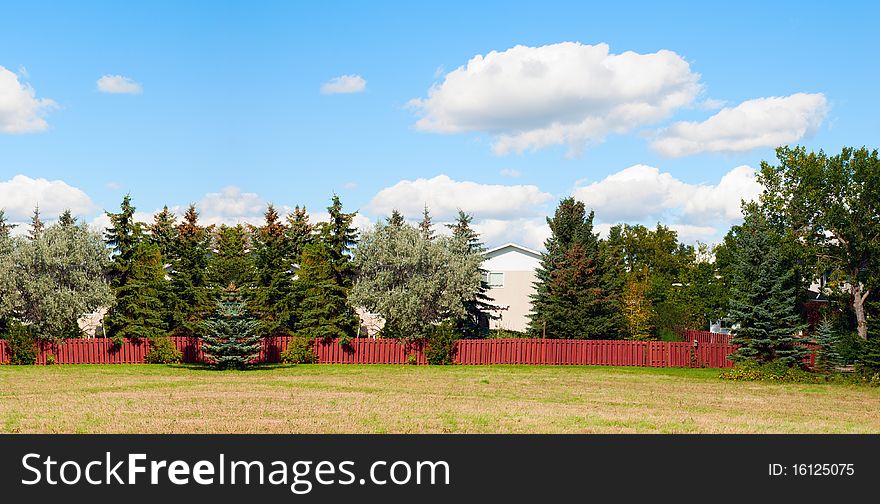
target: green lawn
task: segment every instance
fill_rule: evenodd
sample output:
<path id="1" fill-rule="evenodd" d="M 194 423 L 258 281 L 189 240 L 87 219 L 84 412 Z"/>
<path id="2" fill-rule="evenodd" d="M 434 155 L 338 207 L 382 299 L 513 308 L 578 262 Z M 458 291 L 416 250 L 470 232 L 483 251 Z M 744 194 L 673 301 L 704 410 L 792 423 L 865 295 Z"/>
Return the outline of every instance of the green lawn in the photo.
<path id="1" fill-rule="evenodd" d="M 880 389 L 860 386 L 776 384 L 725 381 L 718 379 L 719 370 L 540 366 L 409 366 L 345 365 L 279 366 L 241 372 L 219 372 L 192 366 L 86 365 L 80 366 L 0 366 L 0 432 L 49 433 L 333 433 L 432 433 L 436 432 L 493 433 L 619 433 L 642 432 L 679 433 L 839 433 L 859 432 L 880 433 Z"/>

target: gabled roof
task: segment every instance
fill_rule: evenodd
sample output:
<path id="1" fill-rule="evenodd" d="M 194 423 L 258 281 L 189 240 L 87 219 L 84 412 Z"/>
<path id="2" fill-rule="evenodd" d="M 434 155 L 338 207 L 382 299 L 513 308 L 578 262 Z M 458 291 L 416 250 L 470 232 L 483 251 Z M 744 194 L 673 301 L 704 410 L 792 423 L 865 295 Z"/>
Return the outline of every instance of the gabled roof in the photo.
<path id="1" fill-rule="evenodd" d="M 507 249 L 517 250 L 536 259 L 541 259 L 541 253 L 532 249 L 523 246 L 515 243 L 509 243 L 489 249 L 483 254 L 488 257 L 492 257 L 498 255 Z"/>

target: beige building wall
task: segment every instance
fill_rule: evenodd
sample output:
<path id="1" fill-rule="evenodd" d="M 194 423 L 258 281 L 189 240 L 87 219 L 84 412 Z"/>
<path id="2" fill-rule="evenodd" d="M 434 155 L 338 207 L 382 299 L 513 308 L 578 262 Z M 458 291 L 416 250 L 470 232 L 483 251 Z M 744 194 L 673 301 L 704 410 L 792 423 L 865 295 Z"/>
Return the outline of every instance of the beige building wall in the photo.
<path id="1" fill-rule="evenodd" d="M 490 328 L 520 331 L 527 331 L 529 320 L 528 316 L 531 311 L 531 294 L 535 291 L 533 283 L 536 279 L 535 273 L 531 271 L 504 271 L 504 285 L 500 287 L 493 287 L 486 293 L 494 299 L 493 304 L 502 308 L 494 314 L 501 318 L 490 321 Z"/>

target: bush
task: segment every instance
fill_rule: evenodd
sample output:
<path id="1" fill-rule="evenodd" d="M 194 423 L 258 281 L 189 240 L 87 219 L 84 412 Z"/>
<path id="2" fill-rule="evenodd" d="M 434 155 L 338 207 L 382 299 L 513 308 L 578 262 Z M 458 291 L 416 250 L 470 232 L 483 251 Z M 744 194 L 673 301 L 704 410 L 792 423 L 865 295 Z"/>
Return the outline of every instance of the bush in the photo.
<path id="1" fill-rule="evenodd" d="M 164 336 L 150 339 L 150 349 L 145 358 L 145 362 L 149 364 L 166 364 L 179 363 L 182 359 L 182 352 L 177 349 L 170 337 Z"/>
<path id="2" fill-rule="evenodd" d="M 46 365 L 54 365 L 56 362 L 56 357 L 51 353 L 47 353 L 46 356 L 45 361 Z"/>
<path id="3" fill-rule="evenodd" d="M 759 381 L 785 383 L 803 383 L 807 384 L 826 383 L 880 385 L 880 375 L 872 375 L 861 373 L 819 373 L 807 371 L 798 367 L 790 367 L 781 362 L 775 362 L 760 364 L 752 360 L 744 360 L 737 363 L 733 369 L 722 371 L 719 378 L 736 381 Z"/>
<path id="4" fill-rule="evenodd" d="M 314 344 L 314 340 L 310 338 L 297 337 L 292 339 L 289 345 L 281 354 L 281 362 L 288 364 L 310 364 L 315 362 Z"/>
<path id="5" fill-rule="evenodd" d="M 445 321 L 431 328 L 428 339 L 428 345 L 425 351 L 425 356 L 428 363 L 432 365 L 444 365 L 451 364 L 454 358 L 455 346 L 457 335 L 454 324 L 450 321 Z"/>
<path id="6" fill-rule="evenodd" d="M 35 364 L 37 356 L 37 351 L 35 343 L 35 339 L 30 328 L 14 321 L 10 326 L 6 339 L 10 353 L 10 364 L 21 365 L 31 365 Z"/>

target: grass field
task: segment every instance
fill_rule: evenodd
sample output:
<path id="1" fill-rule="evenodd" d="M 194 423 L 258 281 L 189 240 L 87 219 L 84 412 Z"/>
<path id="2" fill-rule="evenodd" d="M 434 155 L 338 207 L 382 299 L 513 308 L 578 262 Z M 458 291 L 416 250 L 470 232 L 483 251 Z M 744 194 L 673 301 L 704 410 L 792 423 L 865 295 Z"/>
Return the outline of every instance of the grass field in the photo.
<path id="1" fill-rule="evenodd" d="M 718 370 L 587 367 L 512 366 L 390 366 L 324 365 L 273 367 L 242 372 L 220 372 L 188 366 L 112 365 L 108 366 L 0 366 L 0 432 L 45 433 L 455 433 L 825 433 L 880 432 L 880 389 L 860 386 L 778 384 L 729 382 L 718 379 Z"/>

